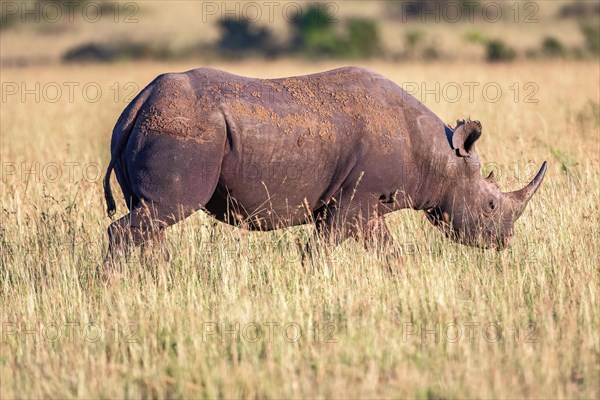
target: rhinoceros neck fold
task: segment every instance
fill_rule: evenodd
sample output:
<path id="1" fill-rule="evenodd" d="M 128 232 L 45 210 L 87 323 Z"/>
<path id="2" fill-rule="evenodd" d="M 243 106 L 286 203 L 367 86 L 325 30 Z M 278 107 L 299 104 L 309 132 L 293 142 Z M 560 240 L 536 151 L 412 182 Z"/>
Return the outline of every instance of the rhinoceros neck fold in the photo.
<path id="1" fill-rule="evenodd" d="M 406 191 L 412 201 L 409 207 L 418 210 L 425 210 L 437 206 L 443 201 L 449 190 L 457 185 L 458 169 L 457 159 L 450 145 L 448 134 L 449 128 L 436 116 L 423 106 L 425 111 L 416 117 L 410 116 L 405 117 L 409 131 L 404 133 L 410 140 L 410 151 L 406 158 L 408 167 L 403 178 L 407 183 L 408 190 Z"/>
<path id="2" fill-rule="evenodd" d="M 442 201 L 447 191 L 447 182 L 443 175 L 427 168 L 421 172 L 417 178 L 418 182 L 413 194 L 411 195 L 412 203 L 409 207 L 416 210 L 426 210 L 439 205 Z"/>

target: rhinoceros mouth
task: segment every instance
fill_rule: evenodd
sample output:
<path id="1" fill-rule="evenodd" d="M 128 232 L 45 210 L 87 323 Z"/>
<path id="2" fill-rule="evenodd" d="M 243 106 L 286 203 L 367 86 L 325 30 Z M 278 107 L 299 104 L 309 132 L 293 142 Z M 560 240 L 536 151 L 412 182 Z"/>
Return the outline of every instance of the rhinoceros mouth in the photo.
<path id="1" fill-rule="evenodd" d="M 441 229 L 446 237 L 450 237 L 450 232 L 451 228 L 448 214 L 443 212 L 440 208 L 436 207 L 424 211 L 426 216 L 429 221 L 435 226 Z"/>
<path id="2" fill-rule="evenodd" d="M 477 230 L 478 234 L 470 235 L 465 232 L 458 232 L 453 230 L 449 218 L 448 214 L 443 212 L 440 208 L 435 207 L 424 211 L 427 219 L 435 226 L 440 229 L 446 238 L 468 246 L 500 251 L 505 249 L 509 246 L 513 233 L 512 229 L 505 233 L 499 232 L 497 226 L 481 227 Z M 497 234 L 492 234 L 492 232 L 497 232 Z"/>

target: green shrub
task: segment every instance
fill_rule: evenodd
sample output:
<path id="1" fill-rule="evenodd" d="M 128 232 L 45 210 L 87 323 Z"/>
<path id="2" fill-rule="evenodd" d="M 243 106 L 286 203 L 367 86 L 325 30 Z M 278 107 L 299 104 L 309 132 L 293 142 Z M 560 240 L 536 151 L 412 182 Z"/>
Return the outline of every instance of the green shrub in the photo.
<path id="1" fill-rule="evenodd" d="M 150 59 L 165 59 L 170 58 L 172 54 L 166 46 L 154 46 L 144 43 L 137 43 L 126 41 L 112 43 L 85 43 L 74 47 L 66 51 L 62 56 L 62 60 L 67 63 L 82 62 L 110 62 L 127 60 Z"/>
<path id="2" fill-rule="evenodd" d="M 542 52 L 547 56 L 556 57 L 565 55 L 565 49 L 562 43 L 557 39 L 553 37 L 546 37 L 542 43 Z"/>
<path id="3" fill-rule="evenodd" d="M 300 52 L 309 57 L 360 58 L 369 58 L 383 53 L 377 25 L 374 21 L 362 18 L 354 18 L 345 22 L 345 34 L 341 34 L 334 29 L 335 22 L 322 6 L 316 5 L 311 7 L 300 17 L 293 21 L 294 38 L 288 47 L 293 51 Z"/>
<path id="4" fill-rule="evenodd" d="M 141 43 L 126 41 L 120 41 L 115 43 L 94 43 L 96 42 L 85 43 L 74 47 L 65 52 L 62 57 L 63 62 L 70 63 L 101 62 L 111 62 L 127 60 L 144 59 L 167 59 L 174 56 L 167 46 L 159 45 L 152 45 L 145 43 Z"/>
<path id="5" fill-rule="evenodd" d="M 472 29 L 474 30 L 469 30 L 465 35 L 465 37 L 466 41 L 471 43 L 482 44 L 486 43 L 486 41 L 485 36 L 478 30 L 476 30 Z"/>
<path id="6" fill-rule="evenodd" d="M 253 53 L 261 53 L 267 55 L 272 55 L 275 51 L 271 31 L 264 27 L 260 27 L 253 24 L 246 20 L 241 20 L 225 19 L 219 22 L 219 27 L 221 31 L 221 37 L 217 44 L 218 50 L 224 55 L 237 57 Z"/>
<path id="7" fill-rule="evenodd" d="M 516 51 L 512 48 L 507 45 L 500 39 L 495 39 L 487 42 L 486 47 L 486 57 L 487 61 L 492 62 L 499 62 L 512 61 L 516 56 Z"/>
<path id="8" fill-rule="evenodd" d="M 600 26 L 596 23 L 585 23 L 580 26 L 581 31 L 585 38 L 586 46 L 591 53 L 596 55 L 600 54 Z"/>
<path id="9" fill-rule="evenodd" d="M 361 58 L 370 58 L 381 53 L 381 43 L 379 34 L 376 23 L 374 21 L 366 19 L 360 19 L 353 19 L 348 22 L 348 42 L 347 55 L 352 57 Z"/>
<path id="10" fill-rule="evenodd" d="M 600 15 L 600 4 L 596 2 L 577 1 L 573 1 L 563 5 L 559 10 L 558 15 L 561 18 L 576 18 L 581 19 L 586 18 L 592 15 Z"/>
<path id="11" fill-rule="evenodd" d="M 405 35 L 405 41 L 407 49 L 411 51 L 415 49 L 422 41 L 425 35 L 424 34 L 421 30 L 409 30 Z"/>
<path id="12" fill-rule="evenodd" d="M 310 30 L 304 33 L 302 43 L 300 50 L 310 56 L 320 57 L 327 56 L 335 56 L 340 54 L 345 44 L 339 37 L 332 32 L 328 31 L 321 32 L 314 30 Z"/>
<path id="13" fill-rule="evenodd" d="M 441 58 L 441 54 L 440 53 L 436 47 L 432 45 L 426 47 L 423 52 L 423 58 L 426 60 L 430 61 L 437 60 Z"/>
<path id="14" fill-rule="evenodd" d="M 321 7 L 317 5 L 308 8 L 306 12 L 296 19 L 292 20 L 292 27 L 294 31 L 294 37 L 290 46 L 291 50 L 301 50 L 309 54 L 317 56 L 324 55 L 332 55 L 340 44 L 337 37 L 333 31 L 333 18 Z"/>
<path id="15" fill-rule="evenodd" d="M 70 49 L 63 55 L 62 59 L 66 62 L 108 62 L 114 59 L 113 53 L 105 45 L 94 43 L 86 43 Z"/>

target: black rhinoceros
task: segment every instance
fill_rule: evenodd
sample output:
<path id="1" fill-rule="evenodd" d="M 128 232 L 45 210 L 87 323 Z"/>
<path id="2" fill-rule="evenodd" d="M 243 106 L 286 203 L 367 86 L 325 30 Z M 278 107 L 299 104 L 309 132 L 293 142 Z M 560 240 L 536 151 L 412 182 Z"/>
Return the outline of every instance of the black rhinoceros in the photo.
<path id="1" fill-rule="evenodd" d="M 128 214 L 109 226 L 109 256 L 162 236 L 162 230 L 202 208 L 221 221 L 255 230 L 269 230 L 314 222 L 318 232 L 330 242 L 336 243 L 348 237 L 363 237 L 367 245 L 376 239 L 388 243 L 390 237 L 382 215 L 404 208 L 424 210 L 429 220 L 454 239 L 465 244 L 501 249 L 507 245 L 515 222 L 542 181 L 546 170 L 545 162 L 531 183 L 516 192 L 502 193 L 492 177 L 483 178 L 480 173 L 480 161 L 474 145 L 483 130 L 478 121 L 460 121 L 453 130 L 422 104 L 389 79 L 363 68 L 348 67 L 311 75 L 276 79 L 252 79 L 209 68 L 160 75 L 137 95 L 121 115 L 113 131 L 110 162 L 104 182 L 105 195 L 109 216 L 116 212 L 110 186 L 110 175 L 113 168 L 130 210 Z"/>

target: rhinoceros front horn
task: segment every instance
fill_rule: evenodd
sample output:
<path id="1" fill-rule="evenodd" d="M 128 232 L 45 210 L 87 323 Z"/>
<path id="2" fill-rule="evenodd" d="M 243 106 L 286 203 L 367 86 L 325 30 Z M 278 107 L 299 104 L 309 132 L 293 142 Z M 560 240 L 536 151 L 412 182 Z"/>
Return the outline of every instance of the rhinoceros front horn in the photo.
<path id="1" fill-rule="evenodd" d="M 533 179 L 528 185 L 523 188 L 519 190 L 507 193 L 506 194 L 513 204 L 513 221 L 520 217 L 524 210 L 528 202 L 539 187 L 544 178 L 547 168 L 547 163 L 545 160 L 540 169 L 536 175 Z"/>

